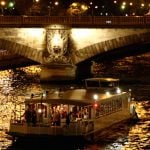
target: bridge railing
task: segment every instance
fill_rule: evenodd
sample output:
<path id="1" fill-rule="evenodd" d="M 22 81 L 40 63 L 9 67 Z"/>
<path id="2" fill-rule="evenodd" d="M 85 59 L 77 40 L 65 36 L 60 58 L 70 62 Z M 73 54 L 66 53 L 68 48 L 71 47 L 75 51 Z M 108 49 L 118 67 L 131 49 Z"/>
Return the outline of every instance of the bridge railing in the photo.
<path id="1" fill-rule="evenodd" d="M 0 25 L 7 25 L 11 24 L 9 25 L 14 24 L 15 25 L 23 23 L 22 22 L 22 17 L 20 16 L 12 16 L 14 17 L 10 16 L 0 16 Z"/>
<path id="2" fill-rule="evenodd" d="M 115 25 L 119 26 L 128 25 L 142 25 L 149 24 L 150 22 L 150 20 L 146 20 L 146 17 L 126 17 L 118 16 L 116 17 L 94 17 L 93 20 L 94 18 L 93 22 L 94 24 L 98 24 L 100 23 L 102 25 Z"/>
<path id="3" fill-rule="evenodd" d="M 75 17 L 63 16 L 0 16 L 0 26 L 6 26 L 4 27 L 11 26 L 33 26 L 43 26 L 53 24 L 62 24 L 78 26 L 83 25 L 85 26 L 94 25 L 92 26 L 97 25 L 106 27 L 121 26 L 146 26 L 150 25 L 150 16 L 127 16 L 129 17 L 123 16 L 106 16 L 108 17 L 100 16 L 79 16 Z"/>
<path id="4" fill-rule="evenodd" d="M 23 23 L 26 24 L 41 24 L 46 25 L 55 23 L 62 24 L 67 24 L 71 25 L 74 24 L 72 25 L 81 24 L 91 24 L 93 21 L 94 20 L 90 17 L 74 17 L 58 16 L 54 17 L 53 15 L 52 17 L 46 16 L 36 16 L 38 17 L 32 16 L 25 16 L 27 17 L 23 17 Z"/>

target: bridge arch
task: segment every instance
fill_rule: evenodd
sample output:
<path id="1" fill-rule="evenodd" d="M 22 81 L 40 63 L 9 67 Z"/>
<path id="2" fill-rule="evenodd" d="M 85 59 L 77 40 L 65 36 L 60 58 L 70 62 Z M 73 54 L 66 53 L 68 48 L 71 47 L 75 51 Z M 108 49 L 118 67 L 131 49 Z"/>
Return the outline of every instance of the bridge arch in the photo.
<path id="1" fill-rule="evenodd" d="M 75 64 L 78 64 L 97 55 L 103 54 L 107 52 L 112 51 L 119 48 L 120 49 L 127 46 L 136 45 L 134 44 L 139 45 L 143 44 L 148 43 L 150 42 L 150 32 L 145 32 L 147 33 L 142 33 L 130 35 L 122 37 L 112 39 L 105 41 L 100 42 L 83 48 L 75 52 L 74 56 L 74 60 Z"/>
<path id="2" fill-rule="evenodd" d="M 13 41 L 11 41 L 4 39 L 0 39 L 0 49 L 7 50 L 13 54 L 16 54 L 27 58 L 37 62 L 40 63 L 42 63 L 42 51 L 38 51 L 35 49 L 25 45 L 17 43 Z"/>

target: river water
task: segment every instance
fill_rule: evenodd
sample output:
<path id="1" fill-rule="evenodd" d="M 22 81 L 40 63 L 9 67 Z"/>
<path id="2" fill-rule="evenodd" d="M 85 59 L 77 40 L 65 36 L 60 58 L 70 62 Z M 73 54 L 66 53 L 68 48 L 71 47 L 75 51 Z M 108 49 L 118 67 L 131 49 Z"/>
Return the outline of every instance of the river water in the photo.
<path id="1" fill-rule="evenodd" d="M 31 66 L 29 67 L 25 67 L 20 69 L 0 71 L 0 129 L 0 149 L 24 150 L 37 149 L 49 149 L 82 150 L 150 150 L 150 93 L 150 83 L 144 82 L 145 83 L 140 82 L 132 83 L 131 82 L 127 83 L 123 83 L 121 86 L 125 89 L 132 89 L 132 96 L 134 100 L 136 106 L 136 110 L 140 119 L 136 124 L 122 124 L 109 130 L 109 134 L 102 137 L 95 143 L 84 143 L 80 144 L 75 142 L 71 143 L 62 140 L 61 143 L 57 143 L 53 142 L 50 143 L 49 148 L 44 148 L 44 146 L 40 147 L 39 146 L 32 148 L 31 143 L 28 145 L 21 143 L 17 145 L 12 144 L 12 138 L 4 132 L 9 128 L 9 121 L 11 117 L 11 114 L 15 106 L 14 106 L 16 102 L 21 102 L 25 94 L 31 91 L 33 92 L 39 92 L 46 89 L 54 86 L 55 85 L 45 84 L 41 84 L 39 78 L 40 66 Z M 147 75 L 147 69 L 145 77 L 149 77 L 150 75 Z M 38 145 L 39 143 L 34 144 Z M 131 67 L 130 65 L 127 67 Z M 147 68 L 147 62 L 146 65 Z"/>

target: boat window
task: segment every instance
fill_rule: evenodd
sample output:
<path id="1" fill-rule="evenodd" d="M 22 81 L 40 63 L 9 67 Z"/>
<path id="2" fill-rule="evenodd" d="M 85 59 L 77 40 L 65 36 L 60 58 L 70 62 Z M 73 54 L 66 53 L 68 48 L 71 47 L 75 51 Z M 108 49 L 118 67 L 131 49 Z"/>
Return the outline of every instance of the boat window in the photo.
<path id="1" fill-rule="evenodd" d="M 98 118 L 105 115 L 112 114 L 113 113 L 121 110 L 123 106 L 122 99 L 120 98 L 116 98 L 118 99 L 111 99 L 108 101 L 101 102 L 100 106 L 99 104 L 98 107 L 96 109 L 95 113 L 95 117 Z"/>
<path id="2" fill-rule="evenodd" d="M 100 87 L 99 82 L 95 81 L 87 81 L 86 84 L 87 87 L 99 87 L 99 85 Z"/>
<path id="3" fill-rule="evenodd" d="M 100 82 L 100 86 L 103 87 L 114 87 L 115 86 L 114 82 Z"/>
<path id="4" fill-rule="evenodd" d="M 103 81 L 86 81 L 86 87 L 88 88 L 92 88 L 105 87 L 103 88 L 109 87 L 109 88 L 117 86 L 119 84 L 117 82 L 113 82 Z"/>

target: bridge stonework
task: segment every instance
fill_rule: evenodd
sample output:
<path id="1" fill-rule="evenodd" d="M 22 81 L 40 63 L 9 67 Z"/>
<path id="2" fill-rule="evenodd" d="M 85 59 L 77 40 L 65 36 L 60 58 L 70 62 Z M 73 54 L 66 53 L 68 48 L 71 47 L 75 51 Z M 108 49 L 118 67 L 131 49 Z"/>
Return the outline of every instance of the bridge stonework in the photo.
<path id="1" fill-rule="evenodd" d="M 108 51 L 112 51 L 117 48 L 121 48 L 120 49 L 123 47 L 132 45 L 137 44 L 142 44 L 150 42 L 150 30 L 148 29 L 87 29 L 92 31 L 88 34 L 85 34 L 84 38 L 75 38 L 74 40 L 76 43 L 76 49 L 74 52 L 75 54 L 73 55 L 74 59 L 74 61 L 76 64 L 81 62 L 94 56 L 104 53 Z M 78 28 L 77 30 L 79 30 Z"/>
<path id="2" fill-rule="evenodd" d="M 36 61 L 40 63 L 42 63 L 42 54 L 44 48 L 45 50 L 45 43 L 46 45 L 45 39 L 43 39 L 45 36 L 45 30 L 41 28 L 33 28 L 35 29 L 29 28 L 1 28 L 0 31 L 0 49 L 5 49 L 11 52 L 12 53 L 19 54 L 17 55 L 23 56 L 32 60 Z"/>
<path id="3" fill-rule="evenodd" d="M 150 40 L 150 29 L 146 28 L 86 28 L 74 28 L 62 26 L 58 28 L 49 27 L 41 28 L 0 28 L 0 49 L 7 50 L 13 54 L 17 54 L 40 63 L 44 66 L 45 70 L 42 74 L 42 78 L 48 79 L 47 78 L 55 76 L 55 77 L 66 76 L 74 77 L 75 73 L 76 65 L 81 62 L 94 56 L 109 51 L 134 44 L 144 43 L 148 43 Z M 54 41 L 53 37 L 57 35 L 61 35 L 56 37 L 57 41 Z M 50 42 L 55 42 L 56 45 L 54 45 Z M 57 43 L 59 39 L 59 44 Z"/>

